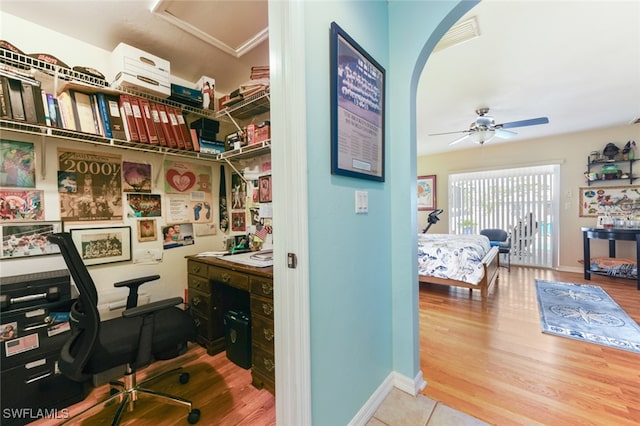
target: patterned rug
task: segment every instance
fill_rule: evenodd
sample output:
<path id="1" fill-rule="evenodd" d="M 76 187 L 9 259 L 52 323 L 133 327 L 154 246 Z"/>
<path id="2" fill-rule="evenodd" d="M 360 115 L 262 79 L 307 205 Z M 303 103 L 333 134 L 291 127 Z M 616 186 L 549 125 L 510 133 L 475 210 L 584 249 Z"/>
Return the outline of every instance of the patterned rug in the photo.
<path id="1" fill-rule="evenodd" d="M 553 282 L 535 279 L 542 332 L 633 352 L 640 353 L 640 327 L 600 286 Z"/>

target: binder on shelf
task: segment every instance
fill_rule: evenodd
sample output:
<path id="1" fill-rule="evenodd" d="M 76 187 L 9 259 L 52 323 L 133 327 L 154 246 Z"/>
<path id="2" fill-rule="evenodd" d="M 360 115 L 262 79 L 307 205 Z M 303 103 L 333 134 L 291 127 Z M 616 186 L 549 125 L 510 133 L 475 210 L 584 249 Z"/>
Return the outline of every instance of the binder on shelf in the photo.
<path id="1" fill-rule="evenodd" d="M 184 141 L 185 149 L 192 151 L 194 150 L 194 146 L 191 139 L 191 134 L 189 129 L 184 118 L 184 116 L 181 110 L 177 108 L 174 108 L 175 113 L 178 123 L 178 127 L 180 131 L 183 141 Z"/>
<path id="2" fill-rule="evenodd" d="M 50 115 L 48 105 L 47 95 L 44 90 L 40 90 L 40 94 L 42 103 L 42 110 L 44 114 L 45 124 L 50 127 L 52 127 L 52 124 Z"/>
<path id="3" fill-rule="evenodd" d="M 96 134 L 105 137 L 105 130 L 104 123 L 101 116 L 96 94 L 89 94 L 90 100 L 91 100 L 91 104 Z"/>
<path id="4" fill-rule="evenodd" d="M 58 99 L 51 93 L 46 93 L 47 103 L 49 110 L 49 114 L 51 122 L 52 127 L 60 128 L 64 128 L 64 125 L 63 125 L 58 103 Z"/>
<path id="5" fill-rule="evenodd" d="M 107 111 L 109 115 L 109 122 L 111 129 L 113 139 L 124 140 L 128 140 L 122 115 L 120 111 L 120 100 L 119 95 L 108 94 L 104 94 L 106 102 L 107 107 Z"/>
<path id="6" fill-rule="evenodd" d="M 0 76 L 0 119 L 12 119 L 11 102 L 9 91 L 10 90 L 9 85 L 8 77 L 4 76 Z"/>
<path id="7" fill-rule="evenodd" d="M 141 109 L 138 97 L 134 96 L 130 96 L 131 107 L 133 112 L 134 119 L 140 142 L 145 143 L 149 143 L 149 139 L 146 131 Z"/>
<path id="8" fill-rule="evenodd" d="M 25 110 L 23 106 L 22 95 L 22 85 L 20 81 L 12 78 L 8 78 L 8 82 L 9 96 L 12 114 L 12 119 L 17 120 L 26 121 Z"/>
<path id="9" fill-rule="evenodd" d="M 178 145 L 175 137 L 167 110 L 165 105 L 158 103 L 157 106 L 159 112 L 163 130 L 167 141 L 167 146 L 170 148 L 176 148 Z"/>
<path id="10" fill-rule="evenodd" d="M 161 119 L 157 104 L 153 101 L 149 101 L 151 114 L 154 125 L 158 139 L 159 145 L 164 146 L 168 146 L 167 139 L 163 128 Z"/>
<path id="11" fill-rule="evenodd" d="M 155 145 L 159 144 L 158 136 L 155 127 L 153 119 L 151 112 L 150 103 L 148 99 L 144 98 L 139 98 L 138 100 L 146 133 L 148 138 L 149 143 Z"/>
<path id="12" fill-rule="evenodd" d="M 120 112 L 122 116 L 128 141 L 140 142 L 140 138 L 138 134 L 132 107 L 129 95 L 121 94 L 120 97 Z"/>
<path id="13" fill-rule="evenodd" d="M 179 149 L 185 149 L 185 144 L 182 135 L 182 133 L 179 128 L 179 125 L 176 114 L 176 110 L 174 107 L 166 105 L 165 107 L 169 118 L 173 135 L 176 141 L 177 147 Z"/>

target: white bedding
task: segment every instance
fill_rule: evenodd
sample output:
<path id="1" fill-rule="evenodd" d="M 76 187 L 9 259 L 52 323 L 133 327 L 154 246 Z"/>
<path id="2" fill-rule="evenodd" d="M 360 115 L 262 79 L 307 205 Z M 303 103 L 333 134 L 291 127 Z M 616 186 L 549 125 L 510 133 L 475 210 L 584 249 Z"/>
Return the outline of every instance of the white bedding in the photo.
<path id="1" fill-rule="evenodd" d="M 418 274 L 462 281 L 471 284 L 478 284 L 484 276 L 483 259 L 491 249 L 489 239 L 483 235 L 471 234 L 458 235 L 452 234 L 418 234 Z"/>

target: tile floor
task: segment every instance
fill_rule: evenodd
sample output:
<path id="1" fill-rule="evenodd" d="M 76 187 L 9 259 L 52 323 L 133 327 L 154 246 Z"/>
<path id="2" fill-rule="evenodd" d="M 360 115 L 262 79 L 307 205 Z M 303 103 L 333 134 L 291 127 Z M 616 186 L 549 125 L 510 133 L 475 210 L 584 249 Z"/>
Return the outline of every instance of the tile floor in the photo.
<path id="1" fill-rule="evenodd" d="M 367 424 L 367 426 L 380 426 L 384 425 L 391 426 L 488 426 L 488 424 L 464 413 L 460 412 L 420 394 L 416 398 L 407 393 L 394 388 L 385 399 L 372 418 Z"/>

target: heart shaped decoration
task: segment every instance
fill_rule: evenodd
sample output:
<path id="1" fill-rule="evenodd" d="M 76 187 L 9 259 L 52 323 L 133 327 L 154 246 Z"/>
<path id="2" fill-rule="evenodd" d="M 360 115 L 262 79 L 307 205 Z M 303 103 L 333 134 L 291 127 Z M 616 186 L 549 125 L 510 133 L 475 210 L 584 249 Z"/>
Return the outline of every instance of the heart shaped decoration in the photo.
<path id="1" fill-rule="evenodd" d="M 169 185 L 180 192 L 184 192 L 190 189 L 195 185 L 196 181 L 196 177 L 194 173 L 189 171 L 181 173 L 174 169 L 170 169 L 166 175 L 166 179 Z"/>

